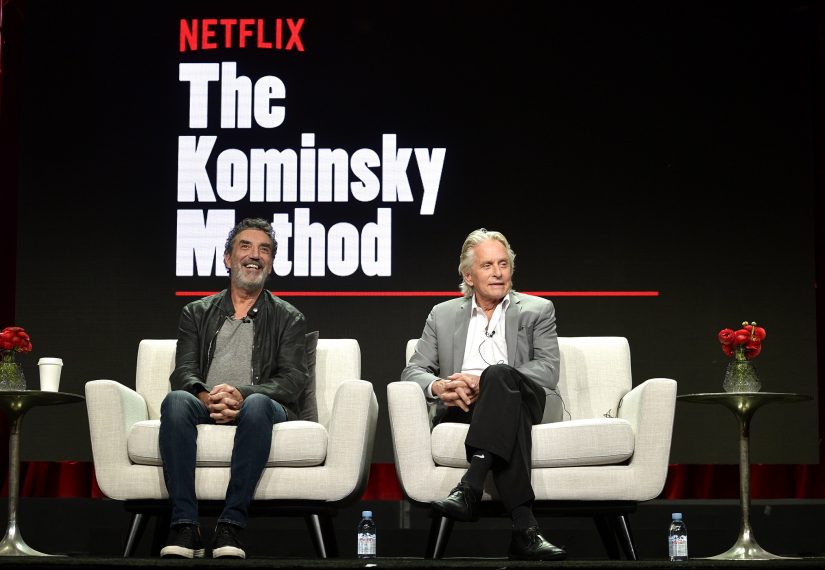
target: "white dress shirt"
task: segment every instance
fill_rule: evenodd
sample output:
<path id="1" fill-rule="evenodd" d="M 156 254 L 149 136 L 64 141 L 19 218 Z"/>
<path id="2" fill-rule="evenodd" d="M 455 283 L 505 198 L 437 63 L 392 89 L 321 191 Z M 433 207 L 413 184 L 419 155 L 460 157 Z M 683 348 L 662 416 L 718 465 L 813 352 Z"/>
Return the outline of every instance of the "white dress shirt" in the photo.
<path id="1" fill-rule="evenodd" d="M 510 302 L 509 297 L 505 297 L 496 307 L 489 321 L 483 309 L 477 303 L 473 295 L 471 314 L 461 372 L 479 376 L 486 367 L 495 364 L 508 364 L 504 316 Z"/>
<path id="2" fill-rule="evenodd" d="M 509 296 L 505 297 L 496 307 L 489 322 L 483 309 L 476 302 L 474 295 L 471 302 L 471 314 L 461 372 L 480 376 L 482 371 L 488 366 L 494 364 L 508 364 L 504 315 L 510 302 Z M 438 398 L 432 391 L 434 381 L 429 385 L 427 396 L 431 399 Z M 440 371 L 444 377 L 451 375 L 453 371 Z"/>

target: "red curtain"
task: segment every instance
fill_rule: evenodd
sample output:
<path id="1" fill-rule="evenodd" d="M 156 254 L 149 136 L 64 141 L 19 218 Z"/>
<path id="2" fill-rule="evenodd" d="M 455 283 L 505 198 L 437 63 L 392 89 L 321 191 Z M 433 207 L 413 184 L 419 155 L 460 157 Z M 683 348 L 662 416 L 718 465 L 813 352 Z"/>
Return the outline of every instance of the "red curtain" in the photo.
<path id="1" fill-rule="evenodd" d="M 93 463 L 89 462 L 68 461 L 64 462 L 32 461 L 21 463 L 20 484 L 20 497 L 97 498 L 104 497 L 95 480 Z M 751 499 L 825 499 L 825 470 L 818 464 L 752 464 L 750 474 Z M 719 464 L 690 464 L 686 465 L 670 465 L 666 482 L 659 499 L 739 499 L 739 465 Z M 399 500 L 403 498 L 394 463 L 377 463 L 372 465 L 366 490 L 362 496 L 362 500 Z M 8 495 L 8 477 L 6 471 L 2 488 L 3 497 Z"/>

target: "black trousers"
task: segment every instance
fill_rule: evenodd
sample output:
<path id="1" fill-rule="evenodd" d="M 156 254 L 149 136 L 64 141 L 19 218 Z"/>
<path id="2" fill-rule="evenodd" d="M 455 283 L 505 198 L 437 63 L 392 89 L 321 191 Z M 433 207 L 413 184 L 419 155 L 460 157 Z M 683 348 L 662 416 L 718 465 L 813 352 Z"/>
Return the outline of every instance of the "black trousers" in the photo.
<path id="1" fill-rule="evenodd" d="M 479 396 L 467 413 L 457 407 L 448 407 L 442 415 L 436 418 L 436 423 L 454 422 L 471 424 L 465 442 L 468 462 L 476 450 L 485 450 L 495 456 L 492 468 L 493 480 L 502 502 L 509 512 L 517 506 L 533 501 L 535 497 L 531 482 L 532 425 L 541 421 L 547 396 L 542 388 L 511 366 L 502 364 L 488 366 L 481 374 L 479 386 Z"/>

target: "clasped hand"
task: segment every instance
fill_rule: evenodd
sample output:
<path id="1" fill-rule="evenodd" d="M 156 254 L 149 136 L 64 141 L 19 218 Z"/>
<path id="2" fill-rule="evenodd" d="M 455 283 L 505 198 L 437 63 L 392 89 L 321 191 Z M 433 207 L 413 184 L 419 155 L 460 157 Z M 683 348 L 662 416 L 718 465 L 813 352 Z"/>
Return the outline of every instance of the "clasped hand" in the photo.
<path id="1" fill-rule="evenodd" d="M 449 376 L 443 381 L 441 393 L 437 396 L 448 406 L 456 406 L 461 408 L 465 412 L 469 411 L 470 406 L 475 402 L 479 394 L 479 376 L 462 373 L 454 373 Z"/>
<path id="2" fill-rule="evenodd" d="M 210 416 L 216 423 L 221 424 L 230 423 L 234 420 L 240 409 L 244 399 L 240 392 L 234 387 L 228 384 L 218 384 L 207 394 L 203 391 L 199 396 L 206 406 Z"/>

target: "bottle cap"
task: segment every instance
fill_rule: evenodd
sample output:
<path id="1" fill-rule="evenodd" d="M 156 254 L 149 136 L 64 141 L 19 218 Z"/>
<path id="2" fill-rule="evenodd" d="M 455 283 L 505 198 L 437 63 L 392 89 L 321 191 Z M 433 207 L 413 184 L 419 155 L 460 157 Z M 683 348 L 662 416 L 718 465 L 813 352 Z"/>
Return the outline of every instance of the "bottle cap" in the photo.
<path id="1" fill-rule="evenodd" d="M 365 518 L 371 518 L 372 516 L 372 511 L 366 510 L 364 511 L 362 511 L 362 517 Z"/>
<path id="2" fill-rule="evenodd" d="M 675 520 L 681 520 L 682 518 L 682 513 L 672 513 L 672 518 Z"/>

